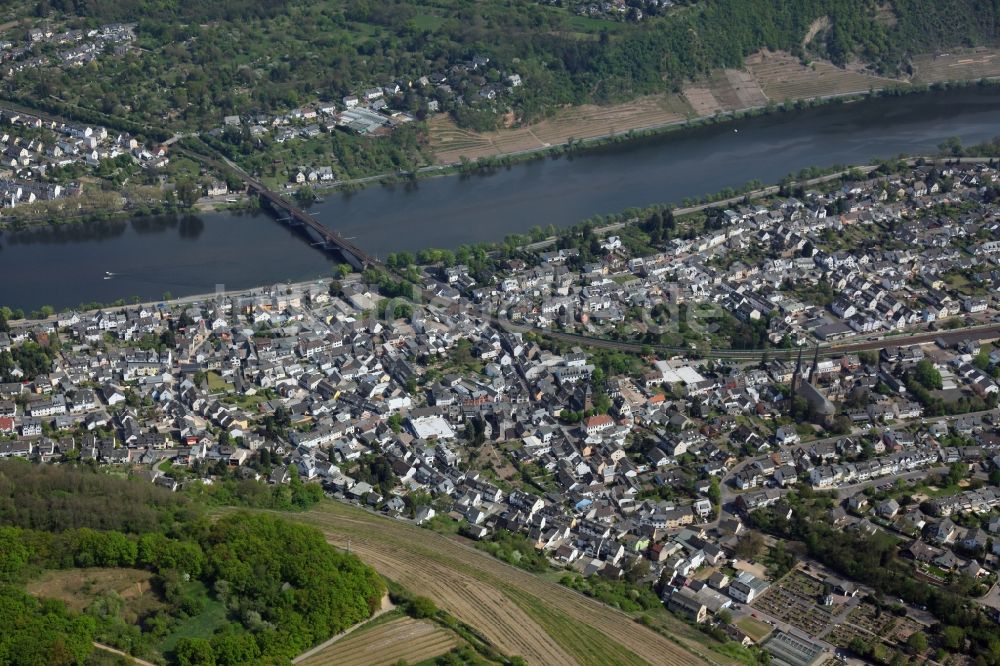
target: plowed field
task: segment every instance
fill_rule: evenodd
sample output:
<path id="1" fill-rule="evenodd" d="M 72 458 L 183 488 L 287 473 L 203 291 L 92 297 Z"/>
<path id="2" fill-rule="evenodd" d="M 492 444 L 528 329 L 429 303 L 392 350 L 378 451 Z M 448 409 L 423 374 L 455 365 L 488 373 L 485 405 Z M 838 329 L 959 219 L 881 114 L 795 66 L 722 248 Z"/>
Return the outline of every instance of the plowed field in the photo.
<path id="1" fill-rule="evenodd" d="M 628 103 L 610 106 L 587 105 L 559 110 L 553 117 L 529 126 L 481 133 L 459 129 L 450 118 L 442 114 L 429 121 L 430 144 L 438 162 L 444 164 L 459 162 L 463 156 L 472 160 L 482 157 L 504 155 L 566 143 L 570 139 L 585 139 L 625 133 L 631 130 L 655 127 L 684 120 L 692 109 L 677 95 L 657 95 L 640 98 Z"/>
<path id="2" fill-rule="evenodd" d="M 918 56 L 913 59 L 915 81 L 921 83 L 930 83 L 954 80 L 961 80 L 1000 77 L 1000 49 L 975 48 L 977 49 L 963 50 L 938 55 Z"/>
<path id="3" fill-rule="evenodd" d="M 332 644 L 321 652 L 299 662 L 300 666 L 389 666 L 403 660 L 413 664 L 442 655 L 457 645 L 457 640 L 454 635 L 430 622 L 404 617 L 355 632 Z"/>
<path id="4" fill-rule="evenodd" d="M 430 532 L 403 522 L 382 518 L 343 504 L 325 501 L 320 507 L 294 517 L 323 531 L 332 544 L 349 549 L 385 576 L 413 591 L 432 598 L 438 605 L 479 630 L 505 654 L 524 656 L 530 663 L 551 665 L 566 664 L 662 664 L 668 666 L 694 666 L 708 662 L 685 648 L 703 653 L 705 648 L 695 643 L 696 633 L 680 621 L 676 623 L 677 635 L 673 640 L 643 626 L 629 616 L 557 584 L 505 564 L 463 542 Z M 711 655 L 714 662 L 728 662 L 720 655 Z"/>

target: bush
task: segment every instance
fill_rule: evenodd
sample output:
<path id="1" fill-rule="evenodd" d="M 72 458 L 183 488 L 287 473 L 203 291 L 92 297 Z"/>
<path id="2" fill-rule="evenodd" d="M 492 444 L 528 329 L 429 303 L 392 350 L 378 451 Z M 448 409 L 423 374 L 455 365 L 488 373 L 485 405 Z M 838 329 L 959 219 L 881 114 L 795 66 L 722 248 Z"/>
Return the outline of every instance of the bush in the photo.
<path id="1" fill-rule="evenodd" d="M 174 658 L 179 666 L 216 666 L 215 655 L 212 646 L 208 640 L 203 638 L 180 638 L 174 651 Z"/>
<path id="2" fill-rule="evenodd" d="M 436 615 L 438 610 L 434 601 L 424 596 L 418 596 L 409 601 L 407 608 L 408 614 L 415 618 L 428 618 Z"/>

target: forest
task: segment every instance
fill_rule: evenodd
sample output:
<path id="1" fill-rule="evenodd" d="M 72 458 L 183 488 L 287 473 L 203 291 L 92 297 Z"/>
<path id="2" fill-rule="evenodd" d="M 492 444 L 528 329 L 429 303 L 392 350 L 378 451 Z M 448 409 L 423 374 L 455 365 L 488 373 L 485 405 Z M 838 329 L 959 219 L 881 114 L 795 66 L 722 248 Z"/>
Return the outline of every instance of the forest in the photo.
<path id="1" fill-rule="evenodd" d="M 13 630 L 0 636 L 0 664 L 82 664 L 94 639 L 139 656 L 166 658 L 169 664 L 202 664 L 285 663 L 298 653 L 369 617 L 379 605 L 386 586 L 379 576 L 355 557 L 332 549 L 317 530 L 268 515 L 229 512 L 213 522 L 187 498 L 141 482 L 117 478 L 85 468 L 41 467 L 8 461 L 0 465 L 0 621 Z M 159 601 L 131 624 L 124 619 L 121 596 L 99 595 L 81 612 L 70 611 L 62 602 L 30 597 L 19 587 L 47 571 L 98 568 L 148 571 Z M 203 623 L 215 629 L 207 636 L 190 631 L 210 609 Z"/>
<path id="2" fill-rule="evenodd" d="M 23 103 L 91 118 L 115 119 L 133 128 L 216 128 L 225 114 L 287 110 L 316 99 L 336 100 L 364 86 L 417 78 L 483 54 L 491 59 L 483 80 L 498 80 L 501 73 L 516 70 L 525 81 L 507 100 L 520 121 L 534 120 L 565 104 L 606 103 L 671 89 L 720 67 L 739 67 L 744 57 L 763 48 L 788 51 L 807 60 L 822 56 L 841 66 L 858 56 L 880 74 L 906 74 L 911 55 L 952 47 L 996 44 L 1000 11 L 996 2 L 969 0 L 795 0 L 707 0 L 641 23 L 606 24 L 529 0 L 470 2 L 463 0 L 397 0 L 390 2 L 327 0 L 322 2 L 245 0 L 198 3 L 187 0 L 41 0 L 33 5 L 37 16 L 60 17 L 83 27 L 109 21 L 136 21 L 142 53 L 106 59 L 72 70 L 53 68 L 29 70 L 5 80 L 0 92 Z M 465 103 L 448 106 L 461 124 L 481 126 L 484 116 L 467 94 Z M 830 24 L 805 47 L 802 43 L 813 22 L 826 16 Z"/>
<path id="3" fill-rule="evenodd" d="M 62 603 L 53 601 L 41 601 L 11 586 L 0 584 L 0 624 L 5 628 L 0 634 L 0 664 L 81 664 L 93 649 L 92 642 L 95 630 L 95 623 L 92 618 L 68 612 Z M 0 577 L 4 573 L 0 568 Z"/>

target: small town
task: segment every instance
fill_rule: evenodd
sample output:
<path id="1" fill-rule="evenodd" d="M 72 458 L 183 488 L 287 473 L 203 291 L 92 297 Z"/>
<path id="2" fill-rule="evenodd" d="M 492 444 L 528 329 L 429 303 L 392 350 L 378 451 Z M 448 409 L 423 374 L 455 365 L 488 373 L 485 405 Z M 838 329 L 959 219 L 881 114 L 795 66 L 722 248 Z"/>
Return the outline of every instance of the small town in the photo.
<path id="1" fill-rule="evenodd" d="M 128 53 L 132 43 L 136 40 L 135 25 L 114 23 L 87 30 L 72 29 L 56 32 L 49 24 L 28 30 L 22 41 L 16 41 L 17 37 L 0 40 L 0 76 L 10 77 L 27 70 L 51 67 L 81 67 L 105 55 L 123 56 Z"/>
<path id="2" fill-rule="evenodd" d="M 171 145 L 182 136 L 163 142 L 103 127 L 52 120 L 39 113 L 0 107 L 0 196 L 0 208 L 11 209 L 89 193 L 86 208 L 96 213 L 111 214 L 126 209 L 148 213 L 178 201 L 190 208 L 201 196 L 208 206 L 239 192 L 236 182 L 227 182 L 226 174 L 202 168 L 171 165 Z M 488 56 L 476 55 L 412 80 L 403 78 L 361 90 L 336 102 L 315 100 L 287 112 L 224 116 L 221 126 L 199 134 L 224 154 L 232 152 L 234 146 L 245 148 L 248 154 L 232 156 L 249 163 L 264 156 L 280 161 L 291 160 L 273 182 L 287 189 L 339 185 L 349 174 L 328 145 L 331 132 L 373 138 L 390 136 L 394 130 L 438 112 L 462 107 L 479 109 L 492 108 L 524 83 L 517 73 L 502 73 Z M 0 61 L 7 61 L 11 76 L 27 67 L 41 66 L 49 62 L 43 57 L 25 61 L 20 57 L 43 44 L 83 43 L 70 51 L 81 56 L 59 55 L 67 63 L 82 64 L 104 52 L 106 43 L 123 44 L 115 50 L 125 49 L 134 37 L 133 26 L 111 25 L 87 32 L 74 30 L 58 33 L 41 29 L 31 30 L 28 45 L 14 49 L 11 42 L 0 42 Z M 301 151 L 316 155 L 315 147 L 325 157 L 312 164 L 291 163 Z M 113 202 L 98 195 L 101 190 L 121 193 Z M 65 204 L 47 210 L 51 214 L 68 210 Z M 18 211 L 31 218 L 30 211 Z"/>
<path id="3" fill-rule="evenodd" d="M 127 133 L 109 132 L 105 127 L 80 125 L 47 121 L 35 115 L 22 113 L 11 109 L 0 109 L 0 142 L 3 154 L 3 164 L 0 168 L 0 191 L 3 197 L 0 207 L 9 208 L 67 197 L 79 197 L 85 189 L 80 178 L 106 169 L 110 174 L 117 159 L 121 157 L 142 167 L 159 168 L 167 165 L 166 149 L 153 153 Z"/>
<path id="4" fill-rule="evenodd" d="M 0 666 L 1000 666 L 1000 0 L 3 0 L 0 20 Z"/>
<path id="5" fill-rule="evenodd" d="M 407 294 L 386 270 L 341 271 L 336 279 L 92 311 L 66 311 L 40 321 L 4 321 L 0 344 L 0 457 L 99 466 L 176 492 L 201 486 L 317 484 L 328 497 L 444 533 L 460 533 L 497 557 L 528 570 L 562 570 L 561 584 L 630 610 L 651 603 L 785 664 L 808 665 L 859 654 L 883 664 L 904 653 L 943 663 L 965 663 L 963 629 L 948 622 L 954 589 L 969 596 L 968 612 L 1000 618 L 1000 443 L 998 315 L 998 169 L 986 162 L 968 160 L 856 174 L 795 191 L 680 215 L 659 209 L 607 232 L 589 227 L 522 247 L 510 256 L 391 257 L 388 263 L 412 289 Z M 856 552 L 884 552 L 899 545 L 894 579 L 881 578 Z M 49 128 L 75 137 L 77 128 Z"/>
<path id="6" fill-rule="evenodd" d="M 321 147 L 324 136 L 338 131 L 363 137 L 387 137 L 397 129 L 439 113 L 467 109 L 492 115 L 504 113 L 512 95 L 524 85 L 521 75 L 493 61 L 488 56 L 476 54 L 467 60 L 455 61 L 440 69 L 415 77 L 397 77 L 385 83 L 360 89 L 337 100 L 314 100 L 292 110 L 276 113 L 259 113 L 225 116 L 221 126 L 208 131 L 203 136 L 220 142 L 216 145 L 224 152 L 231 152 L 234 146 L 239 146 L 247 152 L 242 159 L 248 162 L 262 155 L 283 155 L 282 146 L 287 143 Z M 286 164 L 284 188 L 336 184 L 344 178 L 344 165 L 336 163 L 338 156 L 329 154 L 330 163 Z"/>

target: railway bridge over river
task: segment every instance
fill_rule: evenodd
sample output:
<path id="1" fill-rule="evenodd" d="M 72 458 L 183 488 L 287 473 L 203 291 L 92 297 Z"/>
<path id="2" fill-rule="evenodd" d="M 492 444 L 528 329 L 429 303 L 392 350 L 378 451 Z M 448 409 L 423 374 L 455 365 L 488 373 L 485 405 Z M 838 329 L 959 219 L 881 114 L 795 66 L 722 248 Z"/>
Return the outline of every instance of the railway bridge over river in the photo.
<path id="1" fill-rule="evenodd" d="M 318 222 L 311 214 L 288 201 L 248 173 L 241 167 L 225 157 L 218 159 L 174 145 L 174 150 L 210 165 L 223 173 L 230 172 L 243 181 L 249 194 L 258 196 L 262 202 L 266 203 L 279 220 L 293 227 L 301 227 L 325 249 L 338 251 L 352 267 L 358 270 L 380 265 L 379 261 L 339 233 Z"/>
<path id="2" fill-rule="evenodd" d="M 320 244 L 326 249 L 337 250 L 353 268 L 360 270 L 379 263 L 362 249 L 337 232 L 318 222 L 311 214 L 286 200 L 256 180 L 246 175 L 244 178 L 249 192 L 258 196 L 262 202 L 266 202 L 278 216 L 279 221 L 287 222 L 291 226 L 302 226 L 318 238 Z"/>

